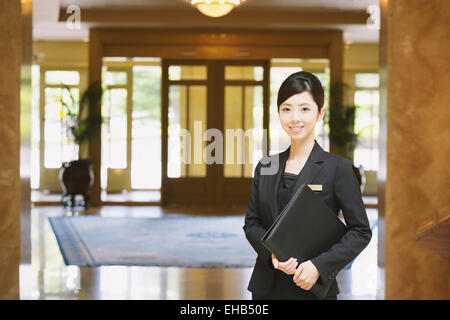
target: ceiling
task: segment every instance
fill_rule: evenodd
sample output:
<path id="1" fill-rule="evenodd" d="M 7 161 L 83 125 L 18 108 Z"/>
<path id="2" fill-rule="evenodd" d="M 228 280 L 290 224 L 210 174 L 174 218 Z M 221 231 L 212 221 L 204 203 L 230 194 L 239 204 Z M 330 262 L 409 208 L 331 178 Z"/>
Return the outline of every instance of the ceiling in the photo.
<path id="1" fill-rule="evenodd" d="M 273 8 L 277 7 L 292 8 L 297 7 L 304 8 L 302 7 L 328 8 L 349 9 L 366 9 L 369 4 L 378 4 L 378 0 L 373 1 L 371 0 L 245 0 L 244 6 L 250 8 L 257 8 L 268 7 Z M 120 8 L 133 6 L 138 7 L 144 7 L 153 6 L 179 8 L 184 8 L 189 1 L 179 0 L 94 0 L 59 0 L 60 4 L 64 7 L 74 4 L 83 8 L 96 7 L 102 7 L 111 6 Z"/>
<path id="2" fill-rule="evenodd" d="M 354 13 L 366 12 L 369 5 L 378 5 L 378 0 L 247 0 L 240 6 L 232 11 L 229 15 L 222 18 L 208 18 L 203 16 L 185 0 L 40 0 L 33 0 L 33 40 L 60 41 L 88 41 L 89 28 L 93 27 L 156 28 L 174 28 L 261 29 L 339 29 L 344 31 L 344 40 L 348 43 L 378 43 L 379 30 L 369 29 L 364 23 L 354 23 Z M 72 5 L 77 5 L 81 11 L 81 24 L 79 30 L 72 30 L 67 27 L 65 21 L 60 19 L 60 11 Z M 294 12 L 298 12 L 300 17 L 308 18 L 308 12 L 312 12 L 319 20 L 310 19 L 306 22 L 297 20 Z M 146 19 L 141 17 L 143 12 L 147 12 L 158 19 L 150 18 Z M 171 12 L 176 12 L 179 19 L 175 22 L 170 18 Z M 327 13 L 331 13 L 334 18 L 328 18 Z M 137 15 L 142 18 L 136 20 Z M 285 14 L 286 21 L 282 20 Z M 117 12 L 121 13 L 118 18 Z"/>

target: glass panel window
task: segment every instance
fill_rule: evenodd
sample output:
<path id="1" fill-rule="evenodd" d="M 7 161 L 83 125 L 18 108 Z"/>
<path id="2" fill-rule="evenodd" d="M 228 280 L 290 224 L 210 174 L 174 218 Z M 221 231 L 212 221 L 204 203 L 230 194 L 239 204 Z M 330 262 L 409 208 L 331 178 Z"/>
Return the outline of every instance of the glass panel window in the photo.
<path id="1" fill-rule="evenodd" d="M 40 67 L 37 65 L 33 65 L 31 71 L 32 69 L 32 93 L 31 124 L 31 174 L 30 181 L 32 190 L 39 188 L 39 184 L 40 174 L 39 170 L 40 166 L 39 144 L 40 142 L 40 121 L 39 114 L 40 86 L 39 88 L 40 78 Z"/>
<path id="2" fill-rule="evenodd" d="M 247 118 L 246 130 L 248 130 L 251 125 L 254 129 L 253 134 L 253 146 L 249 146 L 247 150 L 253 150 L 252 155 L 251 166 L 247 165 L 244 176 L 247 177 L 252 177 L 258 161 L 262 158 L 263 154 L 263 140 L 264 136 L 263 131 L 263 86 L 255 86 L 253 87 L 246 87 L 246 94 L 253 95 L 253 99 L 246 99 L 246 110 L 251 109 L 247 112 L 252 116 Z"/>
<path id="3" fill-rule="evenodd" d="M 45 74 L 45 82 L 46 84 L 55 85 L 78 85 L 80 80 L 79 72 L 77 71 L 67 71 L 55 70 L 53 71 L 46 71 Z"/>
<path id="4" fill-rule="evenodd" d="M 263 67 L 257 66 L 226 66 L 225 69 L 225 80 L 249 80 L 262 81 L 263 79 Z"/>
<path id="5" fill-rule="evenodd" d="M 224 161 L 224 177 L 252 177 L 253 171 L 257 163 L 262 156 L 263 122 L 263 88 L 260 86 L 225 86 L 224 135 L 224 144 L 225 148 Z"/>
<path id="6" fill-rule="evenodd" d="M 103 124 L 104 129 L 102 133 L 106 139 L 106 143 L 104 145 L 104 149 L 106 156 L 106 166 L 109 168 L 114 168 L 121 169 L 126 168 L 127 164 L 127 89 L 110 89 L 105 92 L 104 103 L 102 110 L 102 114 L 107 120 L 107 122 Z"/>
<path id="7" fill-rule="evenodd" d="M 152 62 L 157 64 L 154 66 L 158 66 L 158 68 L 161 61 L 161 58 L 157 57 L 134 57 L 130 59 L 134 62 Z"/>
<path id="8" fill-rule="evenodd" d="M 190 148 L 184 149 L 181 152 L 181 146 L 186 144 L 185 137 L 182 138 L 181 133 L 180 115 L 181 117 L 180 96 L 185 95 L 186 87 L 184 86 L 169 86 L 169 97 L 168 120 L 168 153 L 167 176 L 173 178 L 181 177 L 181 168 L 182 170 L 181 158 L 184 157 L 190 160 Z M 190 138 L 189 143 L 190 145 Z"/>
<path id="9" fill-rule="evenodd" d="M 365 170 L 378 170 L 378 147 L 379 125 L 379 91 L 377 86 L 371 89 L 369 88 L 378 84 L 378 74 L 365 74 L 356 74 L 355 79 L 357 83 L 356 89 L 354 93 L 354 103 L 358 106 L 355 119 L 355 132 L 359 134 L 359 139 L 354 154 L 354 162 L 358 165 L 362 165 Z"/>
<path id="10" fill-rule="evenodd" d="M 160 100 L 161 66 L 135 66 L 133 69 L 133 100 L 132 123 L 132 140 L 131 173 L 131 185 L 133 189 L 159 189 L 161 185 L 161 123 Z"/>
<path id="11" fill-rule="evenodd" d="M 77 150 L 73 142 L 69 140 L 63 121 L 64 111 L 61 101 L 69 101 L 70 97 L 68 92 L 59 88 L 45 88 L 44 128 L 44 145 L 44 168 L 57 168 L 61 167 L 62 162 L 70 161 L 77 158 Z M 73 87 L 71 90 L 73 97 L 77 103 L 79 97 L 79 90 Z"/>
<path id="12" fill-rule="evenodd" d="M 126 57 L 103 57 L 103 62 L 124 62 L 128 61 L 128 58 Z"/>
<path id="13" fill-rule="evenodd" d="M 207 66 L 200 65 L 198 66 L 187 66 L 185 65 L 181 66 L 173 65 L 169 67 L 168 71 L 169 75 L 169 80 L 207 80 Z"/>
<path id="14" fill-rule="evenodd" d="M 356 87 L 377 88 L 379 87 L 379 76 L 378 74 L 366 73 L 355 74 L 355 83 Z"/>
<path id="15" fill-rule="evenodd" d="M 224 144 L 225 148 L 224 159 L 224 177 L 242 177 L 241 165 L 245 162 L 245 155 L 243 146 L 244 142 L 244 134 L 242 129 L 245 115 L 243 113 L 244 109 L 243 102 L 243 86 L 226 86 L 225 89 L 224 124 Z"/>
<path id="16" fill-rule="evenodd" d="M 127 72 L 117 71 L 108 71 L 105 73 L 105 81 L 107 85 L 126 85 L 127 83 Z"/>
<path id="17" fill-rule="evenodd" d="M 203 153 L 206 143 L 203 139 L 203 134 L 207 127 L 207 108 L 207 87 L 196 85 L 172 85 L 169 88 L 168 141 L 168 177 L 174 178 L 185 177 L 206 177 L 206 162 L 204 164 Z"/>
<path id="18" fill-rule="evenodd" d="M 62 132 L 63 128 L 60 119 L 60 115 L 62 112 L 62 106 L 60 100 L 62 92 L 62 89 L 58 88 L 46 88 L 45 91 L 44 132 L 45 153 L 44 154 L 44 166 L 47 168 L 57 168 L 61 166 L 62 160 L 61 150 L 63 137 Z"/>

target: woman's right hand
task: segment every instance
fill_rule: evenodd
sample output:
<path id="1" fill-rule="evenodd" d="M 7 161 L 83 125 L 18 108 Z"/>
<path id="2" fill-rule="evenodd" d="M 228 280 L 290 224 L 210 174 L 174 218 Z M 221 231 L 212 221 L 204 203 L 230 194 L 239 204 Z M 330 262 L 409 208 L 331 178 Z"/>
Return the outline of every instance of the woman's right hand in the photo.
<path id="1" fill-rule="evenodd" d="M 292 275 L 295 274 L 298 264 L 297 259 L 293 258 L 291 258 L 284 262 L 280 262 L 277 257 L 273 254 L 270 256 L 272 257 L 272 261 L 274 268 L 279 270 L 282 271 L 288 275 Z"/>

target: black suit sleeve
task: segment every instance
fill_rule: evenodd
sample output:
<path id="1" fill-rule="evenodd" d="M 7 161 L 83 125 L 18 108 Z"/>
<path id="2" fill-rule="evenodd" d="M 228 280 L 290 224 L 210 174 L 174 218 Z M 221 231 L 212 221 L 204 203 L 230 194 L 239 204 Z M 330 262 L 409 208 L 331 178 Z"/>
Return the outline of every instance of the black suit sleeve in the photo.
<path id="1" fill-rule="evenodd" d="M 353 171 L 351 162 L 345 158 L 339 158 L 334 181 L 335 197 L 339 206 L 342 210 L 343 214 L 348 230 L 338 243 L 334 245 L 327 251 L 310 260 L 318 270 L 323 280 L 327 281 L 332 280 L 336 277 L 337 273 L 355 258 L 369 243 L 372 235 L 361 193 L 359 184 Z"/>
<path id="2" fill-rule="evenodd" d="M 271 255 L 269 251 L 262 245 L 261 239 L 267 230 L 263 226 L 261 220 L 259 206 L 259 192 L 258 187 L 260 175 L 260 170 L 261 164 L 259 162 L 255 169 L 250 198 L 246 213 L 245 222 L 243 228 L 247 239 L 258 255 L 258 258 L 260 258 L 266 263 L 271 264 Z"/>

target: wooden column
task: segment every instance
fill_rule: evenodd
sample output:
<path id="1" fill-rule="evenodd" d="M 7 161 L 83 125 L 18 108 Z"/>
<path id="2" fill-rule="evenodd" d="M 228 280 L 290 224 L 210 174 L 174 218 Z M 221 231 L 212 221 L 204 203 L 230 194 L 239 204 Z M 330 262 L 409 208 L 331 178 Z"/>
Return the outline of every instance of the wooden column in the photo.
<path id="1" fill-rule="evenodd" d="M 89 155 L 91 162 L 92 160 L 94 175 L 94 182 L 91 188 L 90 197 L 91 195 L 90 206 L 97 207 L 101 205 L 101 186 L 100 182 L 101 156 L 101 133 L 91 139 L 89 143 Z M 101 39 L 100 39 L 96 30 L 90 30 L 89 53 L 89 85 L 95 82 L 101 82 L 101 74 L 103 51 L 103 45 Z M 101 116 L 101 105 L 100 103 L 94 113 Z"/>
<path id="2" fill-rule="evenodd" d="M 0 47 L 0 111 L 2 123 L 0 127 L 0 162 L 1 166 L 0 177 L 0 261 L 0 299 L 19 299 L 20 232 L 20 116 L 20 91 L 22 31 L 21 0 L 0 1 Z"/>
<path id="3" fill-rule="evenodd" d="M 415 235 L 419 222 L 432 218 L 437 211 L 450 203 L 450 168 L 449 164 L 450 110 L 448 103 L 450 99 L 450 58 L 449 43 L 450 25 L 447 20 L 450 15 L 450 8 L 448 0 L 420 0 L 394 1 L 390 0 L 387 5 L 386 17 L 386 42 L 383 47 L 386 54 L 387 83 L 380 83 L 386 86 L 387 97 L 386 120 L 387 118 L 386 155 L 387 178 L 385 187 L 386 255 L 385 265 L 386 283 L 386 299 L 449 299 L 449 279 L 450 263 L 435 253 L 427 249 L 415 241 Z"/>

